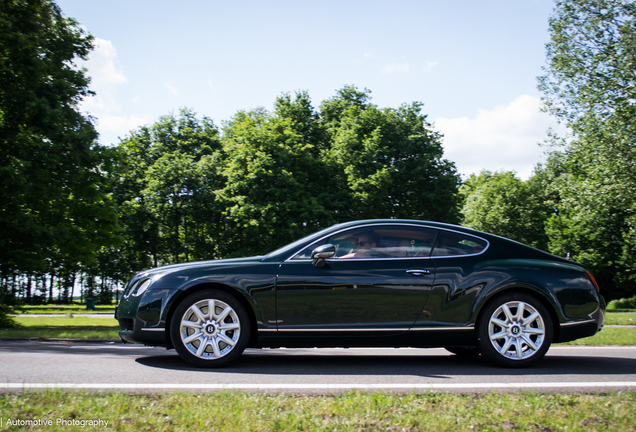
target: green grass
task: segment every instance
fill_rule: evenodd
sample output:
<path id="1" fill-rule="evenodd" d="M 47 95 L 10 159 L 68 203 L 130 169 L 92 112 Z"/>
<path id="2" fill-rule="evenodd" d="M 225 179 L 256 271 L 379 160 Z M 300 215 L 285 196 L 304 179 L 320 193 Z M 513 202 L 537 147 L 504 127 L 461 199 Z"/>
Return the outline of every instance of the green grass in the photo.
<path id="1" fill-rule="evenodd" d="M 608 312 L 606 315 L 605 325 L 636 325 L 636 312 L 619 313 L 613 312 Z"/>
<path id="2" fill-rule="evenodd" d="M 182 393 L 131 395 L 123 393 L 94 393 L 52 390 L 0 395 L 0 412 L 4 422 L 3 430 L 18 430 L 19 426 L 7 426 L 7 419 L 51 420 L 53 425 L 38 428 L 49 430 L 81 430 L 81 426 L 71 427 L 56 424 L 58 419 L 79 421 L 96 420 L 108 421 L 108 426 L 96 428 L 88 426 L 84 429 L 151 431 L 356 431 L 505 431 L 509 430 L 532 431 L 622 431 L 636 429 L 636 392 L 615 392 L 606 394 L 518 393 L 497 394 L 493 393 L 463 395 L 448 393 L 402 394 L 383 392 L 373 393 L 354 391 L 334 396 L 316 396 L 235 392 L 221 392 L 208 394 Z"/>
<path id="3" fill-rule="evenodd" d="M 94 310 L 86 309 L 86 304 L 57 305 L 49 304 L 44 305 L 39 305 L 35 306 L 31 305 L 20 306 L 15 308 L 15 313 L 26 314 L 57 314 L 64 313 L 83 314 L 106 313 L 110 313 L 114 314 L 115 309 L 115 305 L 96 305 Z"/>
<path id="4" fill-rule="evenodd" d="M 605 328 L 600 332 L 593 336 L 564 343 L 558 345 L 592 346 L 636 346 L 636 326 L 632 328 Z"/>
<path id="5" fill-rule="evenodd" d="M 112 317 L 97 318 L 78 316 L 46 317 L 18 316 L 14 318 L 19 327 L 11 329 L 4 329 L 0 330 L 0 339 L 4 337 L 45 338 L 66 338 L 89 339 L 119 339 L 118 334 L 119 327 L 117 321 Z"/>

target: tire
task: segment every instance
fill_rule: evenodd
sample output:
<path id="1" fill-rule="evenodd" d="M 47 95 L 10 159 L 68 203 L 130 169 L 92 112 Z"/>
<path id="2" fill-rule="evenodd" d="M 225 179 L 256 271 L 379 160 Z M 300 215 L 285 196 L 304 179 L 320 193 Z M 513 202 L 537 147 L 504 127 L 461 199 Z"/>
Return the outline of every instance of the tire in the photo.
<path id="1" fill-rule="evenodd" d="M 480 316 L 478 323 L 478 347 L 482 355 L 499 366 L 517 368 L 530 366 L 544 357 L 550 346 L 553 336 L 553 326 L 551 317 L 547 310 L 541 302 L 531 295 L 520 293 L 507 293 L 497 297 L 487 305 Z"/>
<path id="2" fill-rule="evenodd" d="M 464 347 L 445 347 L 446 350 L 458 356 L 463 357 L 475 357 L 479 355 L 480 354 L 479 349 L 475 346 L 468 346 Z"/>
<path id="3" fill-rule="evenodd" d="M 246 310 L 236 298 L 222 291 L 216 290 L 206 290 L 197 292 L 189 296 L 177 306 L 170 325 L 171 339 L 177 352 L 185 361 L 198 367 L 209 368 L 225 366 L 235 361 L 243 352 L 249 340 L 250 334 L 250 322 Z M 214 311 L 211 315 L 210 308 Z"/>

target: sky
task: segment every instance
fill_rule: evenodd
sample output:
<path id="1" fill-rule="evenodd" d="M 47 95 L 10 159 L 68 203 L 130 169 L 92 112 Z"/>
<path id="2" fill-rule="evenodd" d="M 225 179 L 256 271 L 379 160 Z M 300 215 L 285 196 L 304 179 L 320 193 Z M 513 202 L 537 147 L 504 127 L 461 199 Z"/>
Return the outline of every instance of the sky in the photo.
<path id="1" fill-rule="evenodd" d="M 542 144 L 550 127 L 560 134 L 565 129 L 542 110 L 537 81 L 545 64 L 545 45 L 549 40 L 548 21 L 554 6 L 552 0 L 404 0 L 241 1 L 191 0 L 180 1 L 56 0 L 65 16 L 73 18 L 95 37 L 96 48 L 82 64 L 92 78 L 91 88 L 97 95 L 82 102 L 81 110 L 95 117 L 101 144 L 114 145 L 135 129 L 186 107 L 213 120 L 219 128 L 239 111 L 262 107 L 271 110 L 280 94 L 307 90 L 315 108 L 347 84 L 371 91 L 371 102 L 382 108 L 420 101 L 428 120 L 443 136 L 444 157 L 454 162 L 463 177 L 485 170 L 515 170 L 520 178 L 529 178 L 535 165 L 545 159 Z"/>

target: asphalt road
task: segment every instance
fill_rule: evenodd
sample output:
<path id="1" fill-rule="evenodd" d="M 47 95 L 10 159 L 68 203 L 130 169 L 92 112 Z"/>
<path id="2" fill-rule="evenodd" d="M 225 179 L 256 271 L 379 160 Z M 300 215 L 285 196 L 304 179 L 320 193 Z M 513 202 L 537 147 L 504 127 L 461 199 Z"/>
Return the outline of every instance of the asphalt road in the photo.
<path id="1" fill-rule="evenodd" d="M 137 392 L 178 390 L 211 391 L 223 389 L 304 393 L 333 393 L 353 389 L 405 391 L 514 391 L 518 390 L 579 391 L 636 390 L 636 347 L 552 347 L 544 360 L 531 369 L 502 369 L 491 365 L 481 358 L 467 359 L 454 356 L 442 349 L 248 349 L 233 368 L 203 370 L 193 368 L 179 358 L 174 351 L 133 345 L 95 343 L 4 341 L 0 342 L 0 391 L 18 391 L 25 389 L 54 387 L 59 388 L 133 391 Z"/>

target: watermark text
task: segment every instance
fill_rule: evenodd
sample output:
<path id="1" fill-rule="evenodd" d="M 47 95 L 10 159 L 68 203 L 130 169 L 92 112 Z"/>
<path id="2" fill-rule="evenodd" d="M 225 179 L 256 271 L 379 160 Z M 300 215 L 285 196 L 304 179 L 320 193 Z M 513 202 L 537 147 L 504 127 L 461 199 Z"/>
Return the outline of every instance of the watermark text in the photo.
<path id="1" fill-rule="evenodd" d="M 94 428 L 101 427 L 107 427 L 109 422 L 108 420 L 98 419 L 89 419 L 59 418 L 55 419 L 43 418 L 31 418 L 27 419 L 19 418 L 6 418 L 0 417 L 0 428 L 3 428 L 11 426 L 30 427 L 43 426 L 50 426 L 65 427 L 69 426 L 85 428 L 90 427 Z"/>

